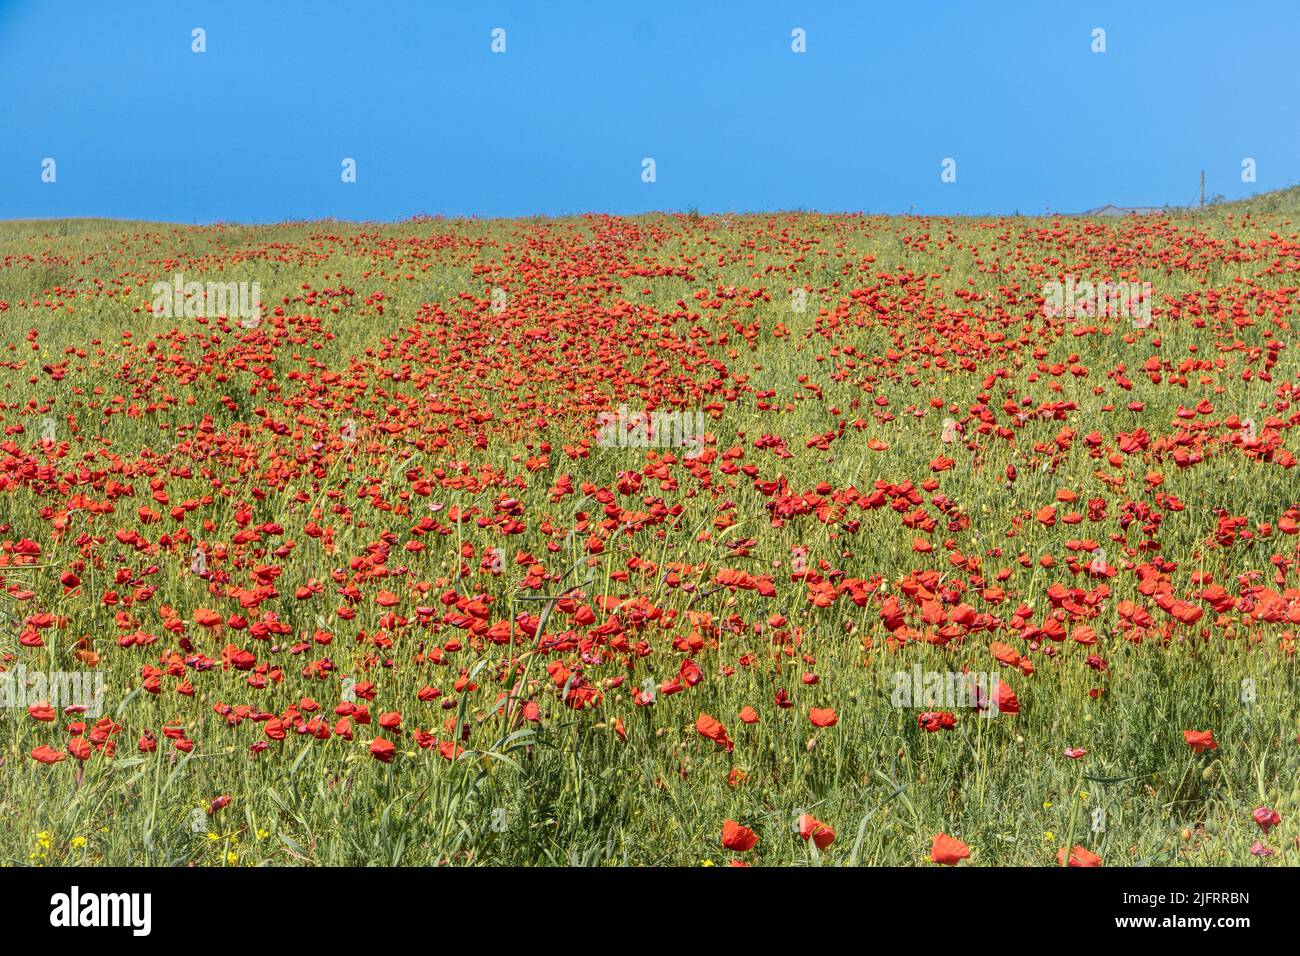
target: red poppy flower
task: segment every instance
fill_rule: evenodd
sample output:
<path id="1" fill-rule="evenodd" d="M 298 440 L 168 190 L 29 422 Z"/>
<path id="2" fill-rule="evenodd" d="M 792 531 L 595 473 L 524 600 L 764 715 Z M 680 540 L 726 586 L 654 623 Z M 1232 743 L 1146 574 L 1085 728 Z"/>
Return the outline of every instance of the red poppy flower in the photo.
<path id="1" fill-rule="evenodd" d="M 952 713 L 944 711 L 942 712 L 922 712 L 917 719 L 919 727 L 928 733 L 932 733 L 956 728 L 956 718 Z"/>
<path id="2" fill-rule="evenodd" d="M 835 837 L 835 831 L 826 824 L 805 813 L 798 818 L 797 823 L 801 838 L 806 841 L 811 839 L 819 850 L 824 850 L 834 843 Z"/>
<path id="3" fill-rule="evenodd" d="M 48 702 L 42 702 L 30 705 L 27 709 L 29 716 L 38 721 L 46 722 L 50 722 L 54 720 L 56 716 L 56 711 Z"/>
<path id="4" fill-rule="evenodd" d="M 713 717 L 705 713 L 700 713 L 696 722 L 696 729 L 699 734 L 726 748 L 727 752 L 732 752 L 734 744 L 730 739 L 724 726 Z"/>
<path id="5" fill-rule="evenodd" d="M 32 750 L 30 755 L 36 760 L 42 763 L 51 764 L 64 760 L 68 755 L 67 753 L 55 750 L 47 745 L 41 745 Z"/>
<path id="6" fill-rule="evenodd" d="M 1079 844 L 1071 848 L 1068 867 L 1082 867 L 1089 868 L 1102 866 L 1102 859 Z M 1058 852 L 1056 858 L 1058 866 L 1065 865 L 1065 849 L 1061 848 Z"/>
<path id="7" fill-rule="evenodd" d="M 930 858 L 932 862 L 943 865 L 954 866 L 962 860 L 970 857 L 969 847 L 962 841 L 941 832 L 934 836 L 932 843 Z"/>
<path id="8" fill-rule="evenodd" d="M 397 752 L 397 747 L 390 741 L 381 737 L 376 737 L 370 745 L 369 751 L 373 758 L 383 763 L 391 763 Z"/>
<path id="9" fill-rule="evenodd" d="M 223 625 L 223 619 L 221 615 L 209 609 L 200 607 L 194 611 L 194 617 L 195 623 L 208 628 L 214 628 Z"/>
<path id="10" fill-rule="evenodd" d="M 738 852 L 746 852 L 754 848 L 758 842 L 758 837 L 752 830 L 728 818 L 724 823 L 722 830 L 722 844 L 726 849 Z"/>
<path id="11" fill-rule="evenodd" d="M 1266 807 L 1260 806 L 1254 810 L 1252 815 L 1254 820 L 1266 836 L 1272 828 L 1281 823 L 1281 817 L 1276 811 Z"/>
<path id="12" fill-rule="evenodd" d="M 810 707 L 809 714 L 809 718 L 812 724 L 817 727 L 822 728 L 834 726 L 838 721 L 838 717 L 833 708 L 820 708 Z"/>

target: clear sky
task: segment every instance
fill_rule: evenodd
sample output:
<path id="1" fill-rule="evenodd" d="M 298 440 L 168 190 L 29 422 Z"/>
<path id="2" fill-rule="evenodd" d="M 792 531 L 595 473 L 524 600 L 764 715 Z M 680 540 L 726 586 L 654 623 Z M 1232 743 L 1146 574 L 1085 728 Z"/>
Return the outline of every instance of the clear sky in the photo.
<path id="1" fill-rule="evenodd" d="M 1202 168 L 1208 192 L 1232 198 L 1300 182 L 1300 0 L 1145 2 L 958 2 L 954 0 L 771 2 L 587 0 L 508 3 L 437 0 L 0 0 L 0 218 L 106 216 L 190 222 L 339 218 L 394 220 L 420 214 L 497 216 L 699 208 L 702 212 L 789 209 L 938 213 L 1072 212 L 1100 205 L 1188 204 L 1197 201 Z M 956 182 L 940 180 L 945 158 L 956 161 Z M 192 52 L 194 28 L 205 30 L 206 53 Z M 343 159 L 356 162 L 356 182 L 342 182 Z M 1245 158 L 1255 160 L 1256 183 L 1241 181 Z M 806 53 L 792 51 L 794 29 L 805 30 Z M 505 53 L 491 50 L 495 28 L 505 29 Z M 1093 52 L 1095 28 L 1105 29 L 1105 53 Z M 654 159 L 655 182 L 642 181 L 645 158 Z M 41 180 L 46 158 L 54 159 L 54 183 Z"/>

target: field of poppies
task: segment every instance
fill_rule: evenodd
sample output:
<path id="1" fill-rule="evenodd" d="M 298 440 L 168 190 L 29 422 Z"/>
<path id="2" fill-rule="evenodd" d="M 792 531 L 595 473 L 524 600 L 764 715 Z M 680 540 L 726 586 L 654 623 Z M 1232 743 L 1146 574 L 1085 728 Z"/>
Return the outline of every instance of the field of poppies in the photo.
<path id="1" fill-rule="evenodd" d="M 787 214 L 190 227 L 88 220 L 0 223 L 0 818 L 0 857 L 16 865 L 1285 865 L 1300 862 L 1296 632 L 1300 616 L 1300 351 L 1300 205 L 1294 192 L 1263 204 L 1145 217 L 960 219 Z"/>

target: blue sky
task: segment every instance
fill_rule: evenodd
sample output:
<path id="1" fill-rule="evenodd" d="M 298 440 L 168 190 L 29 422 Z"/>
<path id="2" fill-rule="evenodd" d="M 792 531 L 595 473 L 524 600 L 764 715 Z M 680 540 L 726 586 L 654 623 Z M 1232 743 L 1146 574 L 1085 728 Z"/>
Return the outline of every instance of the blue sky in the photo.
<path id="1" fill-rule="evenodd" d="M 699 208 L 703 212 L 787 209 L 944 213 L 1074 212 L 1101 204 L 1186 204 L 1197 200 L 1200 169 L 1206 169 L 1207 192 L 1232 198 L 1300 182 L 1300 71 L 1294 67 L 1300 8 L 1296 0 L 1245 2 L 878 2 L 494 2 L 281 0 L 0 0 L 0 218 L 104 216 L 190 222 L 339 218 L 393 220 L 420 214 L 497 216 Z M 341 182 L 343 158 L 356 159 L 357 182 Z M 492 53 L 492 29 L 506 30 L 506 52 Z M 1257 182 L 1242 182 L 1242 159 L 1255 159 Z M 806 30 L 806 53 L 791 51 L 793 29 Z M 943 159 L 956 160 L 956 182 L 941 182 Z M 195 27 L 206 30 L 206 53 L 191 51 Z M 1092 53 L 1093 29 L 1105 29 L 1106 52 Z M 42 160 L 54 158 L 56 181 L 42 182 Z M 654 158 L 656 182 L 641 181 L 645 157 Z"/>

